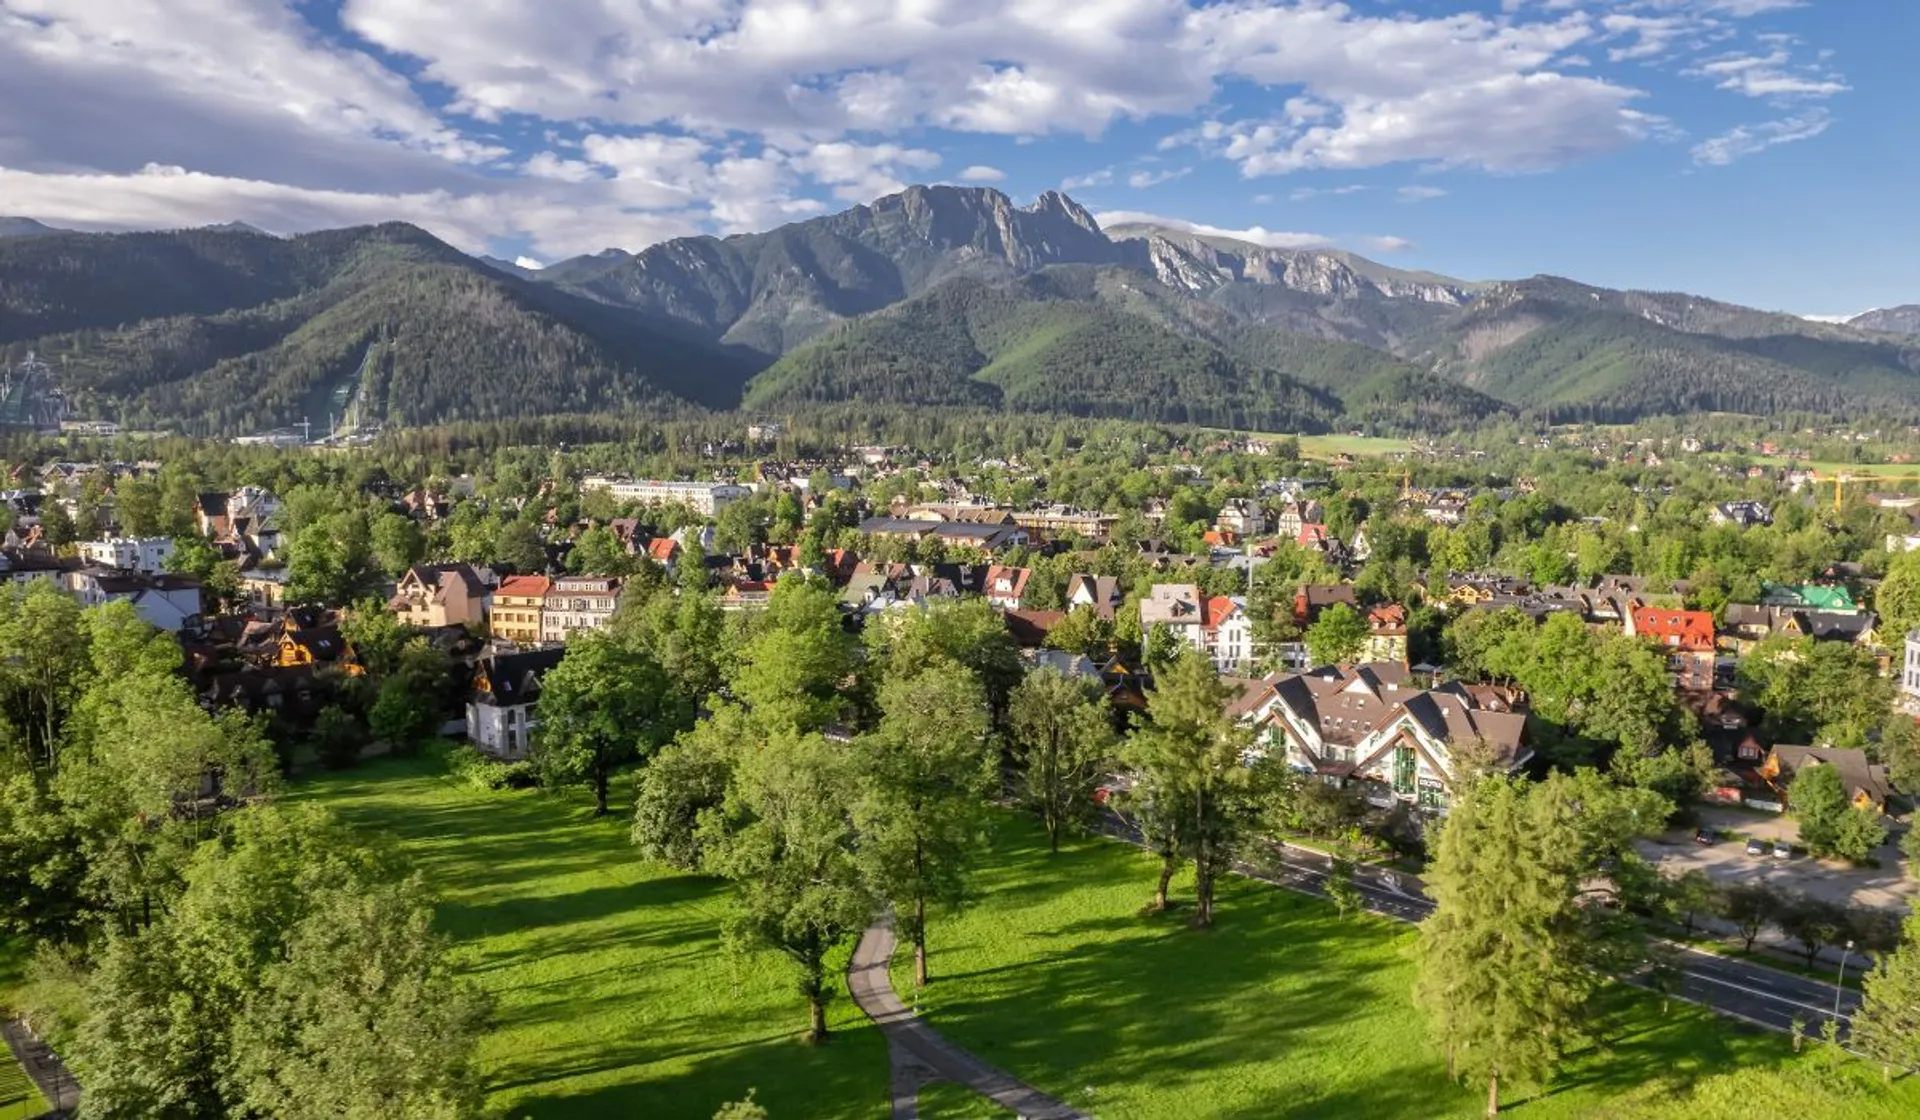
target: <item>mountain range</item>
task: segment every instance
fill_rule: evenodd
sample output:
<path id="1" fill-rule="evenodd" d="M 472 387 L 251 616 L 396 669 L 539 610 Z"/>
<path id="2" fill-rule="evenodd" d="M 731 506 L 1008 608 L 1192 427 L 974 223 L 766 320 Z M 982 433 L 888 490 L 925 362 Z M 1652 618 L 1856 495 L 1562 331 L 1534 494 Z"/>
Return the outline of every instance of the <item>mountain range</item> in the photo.
<path id="1" fill-rule="evenodd" d="M 1159 225 L 1102 226 L 1074 200 L 1053 191 L 1022 207 L 992 188 L 913 187 L 863 206 L 756 234 L 675 239 L 632 253 L 612 249 L 535 269 L 463 254 L 419 229 L 398 223 L 277 238 L 239 224 L 160 233 L 84 234 L 0 218 L 0 357 L 41 353 L 74 412 L 213 435 L 319 418 L 355 403 L 366 418 L 409 425 L 603 409 L 784 408 L 819 402 L 997 408 L 1305 432 L 1358 423 L 1393 429 L 1448 429 L 1502 412 L 1610 420 L 1695 411 L 1920 414 L 1920 308 L 1896 308 L 1831 325 L 1682 294 L 1608 290 L 1554 277 L 1482 283 L 1394 268 L 1336 249 L 1281 249 Z"/>

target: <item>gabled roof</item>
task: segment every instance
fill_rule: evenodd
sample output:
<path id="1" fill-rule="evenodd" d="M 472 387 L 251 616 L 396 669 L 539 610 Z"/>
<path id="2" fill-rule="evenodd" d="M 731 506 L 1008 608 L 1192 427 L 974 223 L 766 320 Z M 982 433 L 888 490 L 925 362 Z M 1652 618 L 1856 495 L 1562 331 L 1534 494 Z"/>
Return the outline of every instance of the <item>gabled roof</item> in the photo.
<path id="1" fill-rule="evenodd" d="M 566 652 L 564 646 L 507 654 L 496 654 L 481 660 L 477 665 L 474 679 L 476 700 L 498 706 L 511 706 L 535 702 L 538 697 L 540 681 L 548 671 L 561 662 Z"/>
<path id="2" fill-rule="evenodd" d="M 1241 610 L 1240 604 L 1228 596 L 1213 596 L 1206 599 L 1204 605 L 1204 629 L 1216 630 Z"/>
<path id="3" fill-rule="evenodd" d="M 510 577 L 502 582 L 496 591 L 496 596 L 543 598 L 551 588 L 551 579 L 543 575 L 523 575 Z"/>
<path id="4" fill-rule="evenodd" d="M 1690 652 L 1711 652 L 1715 646 L 1715 627 L 1712 612 L 1649 607 L 1641 607 L 1633 610 L 1631 615 L 1634 633 L 1652 639 L 1662 645 Z"/>

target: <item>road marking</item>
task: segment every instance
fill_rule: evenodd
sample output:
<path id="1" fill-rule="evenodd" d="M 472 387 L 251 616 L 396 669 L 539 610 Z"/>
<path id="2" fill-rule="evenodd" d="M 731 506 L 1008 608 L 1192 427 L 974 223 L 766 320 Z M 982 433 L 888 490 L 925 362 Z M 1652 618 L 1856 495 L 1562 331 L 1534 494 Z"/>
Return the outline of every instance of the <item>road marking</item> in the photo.
<path id="1" fill-rule="evenodd" d="M 1684 976 L 1717 984 L 1767 999 L 1773 1000 L 1806 1010 L 1814 1011 L 1827 1018 L 1832 1018 L 1831 1006 L 1824 1008 L 1801 1002 L 1773 992 L 1751 987 L 1701 972 L 1685 971 Z M 1850 1015 L 1842 1013 L 1839 1018 L 1844 1021 L 1850 1021 Z"/>

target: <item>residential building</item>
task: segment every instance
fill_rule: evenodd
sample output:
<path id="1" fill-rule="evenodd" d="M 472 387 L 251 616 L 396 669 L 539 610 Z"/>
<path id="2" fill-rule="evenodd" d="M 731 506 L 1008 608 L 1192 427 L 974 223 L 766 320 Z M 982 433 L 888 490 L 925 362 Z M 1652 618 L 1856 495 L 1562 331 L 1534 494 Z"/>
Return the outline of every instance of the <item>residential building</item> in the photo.
<path id="1" fill-rule="evenodd" d="M 1143 642 L 1149 642 L 1155 630 L 1168 630 L 1177 641 L 1196 649 L 1205 648 L 1199 631 L 1205 620 L 1202 600 L 1196 584 L 1153 584 L 1139 604 L 1141 627 Z"/>
<path id="2" fill-rule="evenodd" d="M 174 548 L 171 538 L 158 536 L 137 538 L 115 537 L 83 542 L 77 546 L 81 558 L 90 564 L 153 575 L 161 574 Z"/>
<path id="3" fill-rule="evenodd" d="M 1291 498 L 1281 505 L 1274 519 L 1273 530 L 1276 535 L 1290 539 L 1297 539 L 1304 525 L 1324 521 L 1324 508 L 1318 500 L 1306 498 Z"/>
<path id="4" fill-rule="evenodd" d="M 1030 568 L 989 565 L 986 572 L 985 597 L 995 606 L 1005 610 L 1018 610 L 1021 606 L 1031 574 Z"/>
<path id="5" fill-rule="evenodd" d="M 1112 620 L 1123 599 L 1118 577 L 1077 573 L 1070 576 L 1067 584 L 1066 603 L 1069 610 L 1082 606 L 1091 608 L 1098 618 Z"/>
<path id="6" fill-rule="evenodd" d="M 247 598 L 249 604 L 254 610 L 276 609 L 285 605 L 287 575 L 284 568 L 254 568 L 241 572 L 240 577 L 240 588 Z"/>
<path id="7" fill-rule="evenodd" d="M 1366 616 L 1369 632 L 1363 651 L 1362 660 L 1366 662 L 1391 662 L 1405 665 L 1408 661 L 1408 628 L 1405 608 L 1399 604 L 1383 604 L 1369 609 Z"/>
<path id="8" fill-rule="evenodd" d="M 1722 611 L 1721 640 L 1742 656 L 1759 642 L 1773 636 L 1808 637 L 1816 641 L 1839 641 L 1871 648 L 1879 645 L 1878 618 L 1874 612 L 1816 610 L 1782 606 L 1727 604 Z"/>
<path id="9" fill-rule="evenodd" d="M 970 547 L 991 553 L 1022 546 L 1028 542 L 1026 531 L 1011 523 L 980 523 L 968 521 L 938 521 L 927 519 L 884 517 L 874 517 L 863 521 L 858 528 L 861 533 L 875 537 L 941 541 L 951 546 Z"/>
<path id="10" fill-rule="evenodd" d="M 1904 639 L 1904 657 L 1901 678 L 1901 689 L 1908 708 L 1920 708 L 1920 628 L 1908 632 Z"/>
<path id="11" fill-rule="evenodd" d="M 481 659 L 476 666 L 466 710 L 467 736 L 477 748 L 497 758 L 515 760 L 527 757 L 533 732 L 538 725 L 537 708 L 541 683 L 546 673 L 564 659 L 564 646 L 545 649 L 493 655 Z"/>
<path id="12" fill-rule="evenodd" d="M 1714 617 L 1711 612 L 1654 607 L 1641 607 L 1631 611 L 1627 620 L 1626 633 L 1653 641 L 1667 655 L 1669 673 L 1677 688 L 1689 691 L 1709 691 L 1713 688 L 1716 642 Z"/>
<path id="13" fill-rule="evenodd" d="M 0 550 L 0 581 L 21 585 L 37 580 L 46 580 L 65 588 L 67 574 L 76 568 L 75 561 L 59 559 L 49 550 L 41 546 L 17 546 Z"/>
<path id="14" fill-rule="evenodd" d="M 684 504 L 704 516 L 711 516 L 726 505 L 752 495 L 750 488 L 732 483 L 658 480 L 637 480 L 594 474 L 584 477 L 580 485 L 582 493 L 594 490 L 607 490 L 618 503 L 637 502 L 645 504 Z"/>
<path id="15" fill-rule="evenodd" d="M 586 576 L 567 576 L 554 579 L 544 599 L 541 620 L 541 641 L 545 644 L 564 644 L 570 634 L 579 630 L 602 630 L 608 625 L 619 601 L 621 582 L 617 577 Z"/>
<path id="16" fill-rule="evenodd" d="M 1762 605 L 1781 606 L 1831 612 L 1855 612 L 1860 609 L 1849 590 L 1844 586 L 1834 583 L 1803 584 L 1793 585 L 1762 582 Z"/>
<path id="17" fill-rule="evenodd" d="M 1847 799 L 1852 806 L 1877 812 L 1885 812 L 1892 790 L 1888 766 L 1870 762 L 1862 750 L 1788 745 L 1775 745 L 1758 771 L 1776 792 L 1781 803 L 1788 804 L 1788 793 L 1794 778 L 1808 766 L 1831 765 L 1839 773 Z"/>
<path id="18" fill-rule="evenodd" d="M 1710 523 L 1714 525 L 1731 525 L 1741 528 L 1772 525 L 1773 517 L 1769 504 L 1759 501 L 1745 500 L 1718 504 L 1709 513 Z"/>
<path id="19" fill-rule="evenodd" d="M 1217 528 L 1240 538 L 1244 538 L 1264 533 L 1267 526 L 1265 512 L 1256 500 L 1242 498 L 1226 500 L 1216 520 Z"/>
<path id="20" fill-rule="evenodd" d="M 1407 666 L 1361 664 L 1274 675 L 1247 688 L 1228 710 L 1255 727 L 1259 752 L 1333 785 L 1357 784 L 1374 805 L 1408 804 L 1430 812 L 1443 813 L 1463 774 L 1462 751 L 1473 756 L 1473 764 L 1511 773 L 1528 763 L 1534 753 L 1526 741 L 1526 716 L 1508 693 L 1494 688 L 1470 688 L 1454 683 L 1428 690 L 1413 684 Z"/>
<path id="21" fill-rule="evenodd" d="M 489 620 L 489 634 L 495 641 L 534 646 L 542 641 L 542 617 L 546 597 L 552 586 L 552 580 L 542 575 L 513 576 L 503 581 L 493 594 Z"/>
<path id="22" fill-rule="evenodd" d="M 66 590 L 85 607 L 118 601 L 130 602 L 140 618 L 159 629 L 173 633 L 198 622 L 201 614 L 201 594 L 199 581 L 190 577 L 166 575 L 149 575 L 102 568 L 88 568 L 66 573 Z"/>
<path id="23" fill-rule="evenodd" d="M 1343 584 L 1322 585 L 1308 584 L 1303 586 L 1296 592 L 1293 613 L 1296 626 L 1303 630 L 1317 621 L 1321 612 L 1332 605 L 1339 603 L 1358 609 L 1352 586 Z"/>
<path id="24" fill-rule="evenodd" d="M 1040 540 L 1066 540 L 1080 538 L 1095 544 L 1104 544 L 1110 539 L 1112 528 L 1119 518 L 1114 515 L 1062 505 L 1053 505 L 1025 511 L 1017 511 L 1012 514 L 1013 521 L 1033 538 Z"/>
<path id="25" fill-rule="evenodd" d="M 452 625 L 479 626 L 485 621 L 487 589 L 481 578 L 470 565 L 459 564 L 415 565 L 403 575 L 388 606 L 407 624 L 424 630 Z"/>
<path id="26" fill-rule="evenodd" d="M 1217 672 L 1233 673 L 1247 670 L 1253 665 L 1254 657 L 1251 618 L 1242 599 L 1224 596 L 1214 596 L 1206 599 L 1204 605 L 1204 619 L 1199 631 L 1200 647 L 1212 660 Z"/>

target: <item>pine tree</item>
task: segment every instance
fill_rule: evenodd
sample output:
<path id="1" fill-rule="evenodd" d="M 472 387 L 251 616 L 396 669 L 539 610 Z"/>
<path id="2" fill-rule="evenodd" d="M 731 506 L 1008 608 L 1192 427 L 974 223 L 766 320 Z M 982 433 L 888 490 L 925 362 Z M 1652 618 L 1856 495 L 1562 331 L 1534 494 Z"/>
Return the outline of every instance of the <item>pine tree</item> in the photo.
<path id="1" fill-rule="evenodd" d="M 1557 1066 L 1569 1035 L 1576 1027 L 1596 975 L 1585 966 L 1585 920 L 1575 900 L 1583 878 L 1582 839 L 1567 799 L 1553 782 L 1531 791 L 1523 780 L 1492 776 L 1478 783 L 1453 804 L 1440 831 L 1437 854 L 1427 884 L 1437 909 L 1421 928 L 1416 996 L 1447 1055 L 1450 1076 L 1487 1083 L 1489 1117 L 1497 1114 L 1501 1081 L 1544 1082 Z"/>
<path id="2" fill-rule="evenodd" d="M 1880 1062 L 1889 1080 L 1895 1069 L 1911 1070 L 1920 1067 L 1920 915 L 1907 917 L 1900 945 L 1892 952 L 1882 955 L 1878 966 L 1864 979 L 1862 1004 L 1851 1020 L 1853 1044 Z"/>

